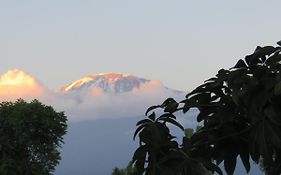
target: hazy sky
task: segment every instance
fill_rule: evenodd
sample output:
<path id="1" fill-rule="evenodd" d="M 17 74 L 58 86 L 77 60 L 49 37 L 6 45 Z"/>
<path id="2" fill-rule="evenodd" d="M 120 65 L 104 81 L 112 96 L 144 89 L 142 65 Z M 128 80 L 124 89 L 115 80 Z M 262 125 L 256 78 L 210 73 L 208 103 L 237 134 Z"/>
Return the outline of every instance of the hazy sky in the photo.
<path id="1" fill-rule="evenodd" d="M 37 77 L 42 82 L 51 88 L 56 89 L 91 73 L 106 72 L 121 72 L 133 74 L 144 78 L 160 80 L 169 87 L 182 90 L 190 90 L 212 76 L 221 68 L 228 68 L 234 65 L 239 58 L 251 53 L 257 45 L 272 45 L 281 39 L 281 15 L 280 11 L 281 1 L 264 1 L 252 0 L 222 1 L 214 0 L 210 1 L 166 0 L 101 0 L 97 1 L 83 0 L 36 0 L 32 1 L 12 0 L 6 1 L 0 0 L 0 70 L 1 74 L 12 68 L 22 69 Z"/>

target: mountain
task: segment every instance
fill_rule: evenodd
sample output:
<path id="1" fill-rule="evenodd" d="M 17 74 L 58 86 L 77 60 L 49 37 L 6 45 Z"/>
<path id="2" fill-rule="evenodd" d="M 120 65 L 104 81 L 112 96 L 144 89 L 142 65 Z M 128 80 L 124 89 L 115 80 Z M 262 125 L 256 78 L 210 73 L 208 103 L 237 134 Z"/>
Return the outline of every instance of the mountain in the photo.
<path id="1" fill-rule="evenodd" d="M 108 73 L 101 73 L 97 74 L 93 74 L 80 79 L 60 89 L 61 92 L 77 91 L 85 89 L 98 88 L 99 88 L 105 92 L 116 93 L 128 92 L 134 90 L 132 89 L 138 88 L 143 84 L 148 82 L 151 80 L 148 80 L 131 75 L 126 74 Z"/>
<path id="2" fill-rule="evenodd" d="M 65 111 L 70 122 L 111 118 L 123 118 L 142 115 L 145 110 L 151 105 L 160 103 L 167 98 L 172 97 L 180 99 L 184 97 L 185 93 L 165 87 L 159 80 L 150 80 L 131 75 L 118 73 L 102 73 L 86 76 L 62 88 L 58 91 L 51 90 L 46 86 L 40 83 L 35 77 L 24 71 L 18 69 L 14 69 L 0 75 L 0 101 L 12 100 L 13 101 L 19 98 L 21 98 L 29 101 L 35 98 L 48 105 L 52 106 L 59 111 Z"/>
<path id="3" fill-rule="evenodd" d="M 15 99 L 19 98 L 30 99 L 37 98 L 44 103 L 52 106 L 58 111 L 64 111 L 68 118 L 68 130 L 64 140 L 65 144 L 61 147 L 62 159 L 54 174 L 57 175 L 77 175 L 75 174 L 90 175 L 94 174 L 101 175 L 108 175 L 116 165 L 121 168 L 126 166 L 131 159 L 134 151 L 137 147 L 139 140 L 133 141 L 133 134 L 138 120 L 144 119 L 144 113 L 149 106 L 162 103 L 166 98 L 171 97 L 180 100 L 184 98 L 185 93 L 168 88 L 159 81 L 140 78 L 132 75 L 111 73 L 105 74 L 93 74 L 80 79 L 62 88 L 59 92 L 51 91 L 39 82 L 36 78 L 24 71 L 13 69 L 0 76 L 0 100 Z M 194 117 L 198 111 L 194 110 L 182 115 L 177 115 L 177 119 L 185 127 L 195 127 L 197 123 Z M 177 127 L 172 130 L 178 138 L 182 138 L 182 133 Z M 236 174 L 245 174 L 245 170 L 240 165 Z M 254 167 L 251 174 L 260 174 L 257 168 Z"/>
<path id="4" fill-rule="evenodd" d="M 180 100 L 187 94 L 184 92 L 175 90 L 168 88 L 159 81 L 157 80 L 150 80 L 127 74 L 107 73 L 101 73 L 99 74 L 93 74 L 81 78 L 60 89 L 59 94 L 60 98 L 52 101 L 59 101 L 60 109 L 62 110 L 66 110 L 70 120 L 72 121 L 91 120 L 109 118 L 125 118 L 143 115 L 144 111 L 151 105 L 154 105 L 162 102 L 167 98 L 171 97 Z"/>

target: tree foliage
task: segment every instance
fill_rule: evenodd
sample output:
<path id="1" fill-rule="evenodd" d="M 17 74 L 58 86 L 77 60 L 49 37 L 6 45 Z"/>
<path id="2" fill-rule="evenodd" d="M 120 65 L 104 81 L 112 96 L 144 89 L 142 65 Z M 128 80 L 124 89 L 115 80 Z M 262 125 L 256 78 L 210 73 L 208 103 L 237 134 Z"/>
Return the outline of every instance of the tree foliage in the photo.
<path id="1" fill-rule="evenodd" d="M 156 175 L 196 175 L 196 166 L 202 166 L 211 171 L 222 175 L 222 170 L 217 166 L 223 162 L 223 166 L 227 174 L 233 175 L 236 165 L 237 157 L 239 156 L 247 172 L 250 172 L 250 158 L 258 164 L 262 158 L 262 163 L 266 174 L 274 175 L 281 173 L 281 67 L 281 63 L 280 47 L 267 46 L 263 47 L 258 46 L 252 55 L 247 55 L 244 59 L 240 59 L 235 66 L 229 69 L 223 69 L 219 70 L 216 76 L 209 79 L 188 94 L 184 100 L 177 102 L 171 98 L 164 101 L 162 105 L 153 106 L 148 109 L 146 113 L 148 118 L 138 122 L 134 138 L 139 135 L 140 145 L 133 156 L 133 160 L 137 167 L 139 174 Z M 203 123 L 202 127 L 190 137 L 184 137 L 182 143 L 178 143 L 170 133 L 167 122 L 177 126 L 181 129 L 184 129 L 176 120 L 175 111 L 181 111 L 185 113 L 192 108 L 196 108 L 200 111 L 197 116 L 197 121 Z M 158 118 L 153 111 L 157 108 L 162 108 L 164 112 Z"/>
<path id="2" fill-rule="evenodd" d="M 120 169 L 116 167 L 113 169 L 112 175 L 125 175 L 125 170 L 124 169 Z"/>
<path id="3" fill-rule="evenodd" d="M 136 171 L 136 169 L 133 163 L 131 162 L 130 161 L 126 168 L 122 169 L 120 169 L 117 167 L 114 168 L 112 174 L 113 175 L 135 175 Z"/>
<path id="4" fill-rule="evenodd" d="M 57 112 L 50 106 L 46 106 L 36 100 L 29 103 L 23 100 L 19 100 L 15 102 L 2 102 L 0 105 L 0 175 L 49 175 L 53 172 L 60 159 L 60 155 L 58 148 L 63 142 L 63 136 L 66 132 L 67 125 L 66 124 L 66 116 L 61 112 Z"/>

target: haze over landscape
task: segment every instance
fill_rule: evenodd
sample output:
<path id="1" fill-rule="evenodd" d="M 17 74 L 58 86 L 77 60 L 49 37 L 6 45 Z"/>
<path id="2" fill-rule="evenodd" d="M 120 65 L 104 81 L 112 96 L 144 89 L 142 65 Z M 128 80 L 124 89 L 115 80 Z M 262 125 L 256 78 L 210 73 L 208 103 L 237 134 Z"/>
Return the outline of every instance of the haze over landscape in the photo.
<path id="1" fill-rule="evenodd" d="M 122 0 L 90 0 L 82 1 L 68 0 L 28 1 L 13 0 L 0 2 L 0 101 L 14 101 L 20 98 L 30 101 L 36 98 L 45 104 L 53 106 L 57 111 L 64 111 L 68 119 L 68 130 L 65 136 L 65 143 L 61 149 L 62 159 L 54 175 L 91 175 L 109 175 L 115 166 L 125 167 L 131 159 L 134 151 L 137 147 L 139 141 L 133 141 L 133 134 L 138 120 L 142 119 L 147 108 L 152 105 L 161 104 L 167 97 L 172 97 L 178 100 L 182 100 L 186 94 L 202 83 L 216 74 L 219 69 L 232 67 L 241 58 L 250 53 L 259 45 L 274 45 L 281 38 L 280 9 L 281 1 L 274 0 L 269 2 L 258 0 L 243 1 L 239 0 L 233 2 L 218 0 L 209 1 L 171 0 L 144 0 L 140 1 Z M 179 114 L 178 121 L 185 127 L 195 127 L 197 123 L 194 116 L 198 111 L 192 110 L 185 115 Z M 235 173 L 240 174 L 246 174 L 241 165 Z M 253 167 L 253 174 L 261 174 L 257 167 Z M 182 134 L 174 127 L 173 130 L 179 138 Z"/>
<path id="2" fill-rule="evenodd" d="M 184 98 L 186 92 L 176 90 L 165 87 L 159 80 L 149 80 L 126 74 L 114 73 L 101 73 L 88 75 L 55 91 L 50 90 L 47 86 L 43 85 L 39 80 L 27 72 L 17 69 L 13 69 L 0 76 L 0 101 L 14 101 L 20 98 L 29 101 L 33 99 L 38 99 L 48 105 L 53 106 L 56 110 L 65 112 L 68 118 L 68 130 L 65 139 L 65 143 L 62 148 L 62 159 L 55 173 L 57 175 L 62 175 L 66 174 L 70 175 L 83 174 L 87 175 L 94 174 L 110 174 L 114 167 L 125 167 L 132 157 L 134 150 L 137 146 L 138 142 L 132 140 L 136 122 L 144 117 L 144 112 L 152 104 L 158 104 L 170 97 L 180 100 Z M 196 110 L 192 110 L 185 115 L 178 113 L 178 120 L 185 128 L 194 128 L 198 125 L 195 118 Z M 175 127 L 172 131 L 180 138 L 183 135 Z M 238 173 L 244 173 L 243 169 L 239 166 Z M 253 174 L 258 172 L 254 166 Z M 114 149 L 111 148 L 114 144 Z"/>
<path id="3" fill-rule="evenodd" d="M 157 104 L 162 101 L 171 96 L 177 99 L 183 99 L 185 92 L 174 90 L 164 86 L 160 81 L 154 80 L 149 80 L 126 74 L 106 73 L 99 73 L 86 76 L 55 91 L 51 90 L 30 74 L 24 71 L 17 69 L 13 69 L 0 76 L 0 90 L 1 94 L 0 99 L 2 101 L 10 100 L 14 101 L 19 98 L 22 98 L 29 101 L 33 99 L 38 99 L 46 104 L 53 106 L 56 110 L 65 112 L 68 117 L 68 121 L 69 127 L 66 136 L 62 151 L 62 161 L 56 173 L 61 175 L 66 174 L 109 174 L 115 166 L 124 167 L 130 160 L 134 149 L 137 145 L 137 142 L 133 142 L 132 137 L 136 121 L 144 116 L 144 111 L 148 108 L 150 104 Z M 181 120 L 187 126 L 195 126 L 194 120 Z M 115 149 L 112 149 L 112 145 L 115 145 Z"/>

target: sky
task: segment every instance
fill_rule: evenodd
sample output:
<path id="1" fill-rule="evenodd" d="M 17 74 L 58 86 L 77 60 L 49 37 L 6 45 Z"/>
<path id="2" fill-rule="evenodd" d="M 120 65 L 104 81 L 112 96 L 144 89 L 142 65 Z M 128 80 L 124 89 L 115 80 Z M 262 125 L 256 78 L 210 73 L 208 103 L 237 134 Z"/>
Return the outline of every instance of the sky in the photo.
<path id="1" fill-rule="evenodd" d="M 0 0 L 0 75 L 14 68 L 21 69 L 30 73 L 51 89 L 58 89 L 80 78 L 93 73 L 108 72 L 127 73 L 149 79 L 160 80 L 168 87 L 180 90 L 191 90 L 207 79 L 215 75 L 220 68 L 231 68 L 237 60 L 253 52 L 256 46 L 273 45 L 281 39 L 280 7 L 281 1 L 264 1 L 254 0 L 244 1 L 240 0 L 230 1 L 214 0 L 210 1 L 168 0 L 90 0 L 54 0 L 42 1 Z"/>

